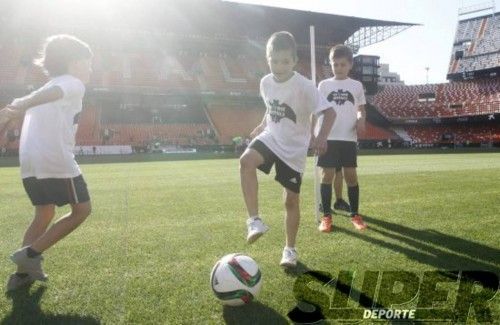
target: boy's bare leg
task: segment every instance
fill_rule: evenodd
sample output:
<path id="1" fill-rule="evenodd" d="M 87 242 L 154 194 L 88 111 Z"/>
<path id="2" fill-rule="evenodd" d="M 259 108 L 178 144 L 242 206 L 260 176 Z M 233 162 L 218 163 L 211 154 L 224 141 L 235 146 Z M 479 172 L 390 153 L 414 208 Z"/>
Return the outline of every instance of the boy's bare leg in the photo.
<path id="1" fill-rule="evenodd" d="M 344 167 L 344 176 L 348 187 L 357 186 L 358 184 L 357 172 L 355 167 Z"/>
<path id="2" fill-rule="evenodd" d="M 26 273 L 30 277 L 23 280 L 30 281 L 39 280 L 46 281 L 47 276 L 43 271 L 41 266 L 42 258 L 40 254 L 78 227 L 87 217 L 91 211 L 91 206 L 90 201 L 85 203 L 71 204 L 72 212 L 61 218 L 56 222 L 46 231 L 40 235 L 42 228 L 46 228 L 50 222 L 48 216 L 35 218 L 35 224 L 29 228 L 25 237 L 26 243 L 32 241 L 28 246 L 16 251 L 11 256 L 11 260 L 18 265 L 18 273 Z M 8 289 L 13 288 L 18 285 L 9 279 Z M 45 212 L 50 216 L 51 211 L 48 207 Z M 37 213 L 43 210 L 38 208 Z"/>
<path id="3" fill-rule="evenodd" d="M 243 194 L 249 217 L 253 217 L 258 216 L 258 190 L 257 171 L 257 167 L 264 163 L 264 159 L 260 153 L 255 150 L 250 148 L 246 150 L 243 154 L 240 159 L 240 172 L 241 186 Z"/>
<path id="4" fill-rule="evenodd" d="M 33 220 L 30 225 L 27 229 L 24 236 L 22 247 L 28 246 L 32 244 L 36 240 L 44 234 L 55 215 L 55 205 L 47 205 L 35 206 L 35 215 Z"/>
<path id="5" fill-rule="evenodd" d="M 291 191 L 285 188 L 284 193 L 284 197 L 286 213 L 285 218 L 286 240 L 286 246 L 291 248 L 295 247 L 298 230 L 300 222 L 299 196 L 299 194 Z"/>
<path id="6" fill-rule="evenodd" d="M 339 171 L 336 170 L 335 173 L 334 185 L 335 195 L 335 201 L 333 206 L 335 210 L 340 210 L 348 212 L 350 211 L 350 206 L 343 198 L 343 185 L 344 177 L 343 172 L 341 167 Z"/>
<path id="7" fill-rule="evenodd" d="M 51 204 L 45 205 L 35 206 L 35 215 L 33 220 L 27 229 L 24 236 L 23 240 L 22 247 L 29 246 L 44 234 L 55 215 L 55 205 Z M 17 271 L 20 274 L 25 273 L 24 269 L 18 266 Z"/>
<path id="8" fill-rule="evenodd" d="M 324 184 L 332 184 L 335 174 L 335 169 L 333 168 L 329 168 L 321 167 L 322 175 L 321 183 Z"/>
<path id="9" fill-rule="evenodd" d="M 340 171 L 335 171 L 335 175 L 333 183 L 335 195 L 336 200 L 342 199 L 343 195 L 343 173 L 341 168 Z"/>
<path id="10" fill-rule="evenodd" d="M 88 202 L 75 204 L 71 204 L 72 211 L 59 219 L 39 238 L 30 245 L 32 249 L 40 253 L 45 251 L 74 230 L 91 214 L 91 204 L 89 200 Z"/>
<path id="11" fill-rule="evenodd" d="M 245 203 L 247 208 L 248 216 L 247 223 L 247 242 L 250 244 L 254 242 L 270 229 L 264 224 L 259 215 L 258 206 L 258 183 L 256 171 L 257 171 L 257 167 L 264 163 L 264 157 L 254 149 L 248 148 L 240 158 L 240 169 L 241 185 Z"/>
<path id="12" fill-rule="evenodd" d="M 286 213 L 285 218 L 286 244 L 283 250 L 282 258 L 279 264 L 284 267 L 296 267 L 298 258 L 297 253 L 295 249 L 296 239 L 298 231 L 300 220 L 299 198 L 299 194 L 291 191 L 285 188 L 284 193 L 284 197 Z"/>

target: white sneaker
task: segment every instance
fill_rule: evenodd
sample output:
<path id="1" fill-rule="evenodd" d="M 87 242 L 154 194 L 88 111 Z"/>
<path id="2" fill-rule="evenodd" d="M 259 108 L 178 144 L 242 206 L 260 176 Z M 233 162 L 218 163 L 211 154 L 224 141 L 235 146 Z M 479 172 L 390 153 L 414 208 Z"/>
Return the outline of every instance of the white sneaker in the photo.
<path id="1" fill-rule="evenodd" d="M 248 230 L 247 241 L 250 244 L 254 242 L 259 238 L 266 232 L 269 230 L 269 227 L 264 224 L 260 218 L 248 218 L 246 222 Z"/>
<path id="2" fill-rule="evenodd" d="M 296 250 L 293 248 L 289 248 L 285 247 L 283 251 L 282 258 L 280 264 L 280 266 L 287 267 L 295 267 L 297 264 L 298 255 Z"/>
<path id="3" fill-rule="evenodd" d="M 47 281 L 48 277 L 43 271 L 42 268 L 41 263 L 43 260 L 42 254 L 35 257 L 30 258 L 27 253 L 28 247 L 24 247 L 19 249 L 13 253 L 10 257 L 13 262 L 17 265 L 19 270 L 23 273 L 28 273 L 33 280 Z"/>

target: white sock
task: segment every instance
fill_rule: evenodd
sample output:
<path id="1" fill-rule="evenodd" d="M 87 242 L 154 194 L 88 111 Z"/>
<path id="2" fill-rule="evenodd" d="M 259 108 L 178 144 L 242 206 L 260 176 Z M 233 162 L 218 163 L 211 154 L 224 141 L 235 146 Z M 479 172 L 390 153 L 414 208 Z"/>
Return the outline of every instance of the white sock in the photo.
<path id="1" fill-rule="evenodd" d="M 258 215 L 254 216 L 249 216 L 249 219 L 256 220 L 256 219 L 260 219 L 260 216 Z"/>

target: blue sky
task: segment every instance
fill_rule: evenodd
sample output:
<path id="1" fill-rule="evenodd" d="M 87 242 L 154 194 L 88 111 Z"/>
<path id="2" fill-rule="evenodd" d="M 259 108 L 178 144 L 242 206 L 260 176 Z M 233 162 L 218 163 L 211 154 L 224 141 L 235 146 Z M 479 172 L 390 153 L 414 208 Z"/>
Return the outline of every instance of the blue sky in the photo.
<path id="1" fill-rule="evenodd" d="M 389 63 L 391 71 L 398 72 L 406 84 L 421 84 L 426 83 L 426 74 L 425 67 L 429 67 L 429 83 L 436 83 L 445 82 L 456 28 L 458 20 L 458 7 L 484 3 L 489 0 L 472 1 L 468 0 L 331 0 L 229 0 L 236 2 L 243 2 L 303 10 L 314 11 L 367 18 L 415 23 L 423 25 L 413 27 L 385 41 L 361 49 L 360 54 L 380 55 L 382 63 Z M 500 0 L 494 0 L 496 11 L 500 11 Z"/>

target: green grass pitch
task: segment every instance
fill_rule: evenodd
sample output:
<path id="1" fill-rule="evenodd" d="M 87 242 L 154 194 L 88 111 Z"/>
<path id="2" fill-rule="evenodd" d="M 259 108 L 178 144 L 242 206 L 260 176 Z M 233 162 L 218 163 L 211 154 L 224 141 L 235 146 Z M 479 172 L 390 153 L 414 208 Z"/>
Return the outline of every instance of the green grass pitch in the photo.
<path id="1" fill-rule="evenodd" d="M 251 246 L 246 244 L 245 210 L 239 183 L 238 161 L 234 159 L 214 160 L 101 164 L 81 165 L 92 197 L 93 213 L 81 227 L 45 254 L 44 268 L 51 279 L 45 284 L 36 283 L 28 290 L 21 290 L 10 296 L 0 295 L 0 324 L 7 324 L 79 324 L 229 324 L 288 323 L 287 312 L 295 306 L 293 286 L 299 272 L 285 272 L 278 266 L 284 242 L 282 190 L 272 177 L 260 174 L 259 198 L 261 214 L 271 230 Z M 335 215 L 334 230 L 330 235 L 317 232 L 313 209 L 312 159 L 308 161 L 301 197 L 302 216 L 297 245 L 302 269 L 319 270 L 333 274 L 342 270 L 361 272 L 368 270 L 406 270 L 414 272 L 441 269 L 500 270 L 500 153 L 472 154 L 387 155 L 359 157 L 360 209 L 370 229 L 363 233 L 356 232 L 346 216 Z M 213 296 L 209 283 L 210 270 L 219 257 L 232 252 L 241 252 L 252 256 L 260 265 L 264 283 L 257 302 L 241 308 L 224 308 Z M 7 256 L 19 246 L 24 231 L 31 219 L 32 208 L 20 182 L 18 167 L 2 167 L 0 172 L 0 280 L 5 281 L 14 268 Z M 500 320 L 500 300 L 497 295 L 491 303 L 496 316 Z M 56 218 L 67 211 L 68 207 L 59 209 Z"/>

